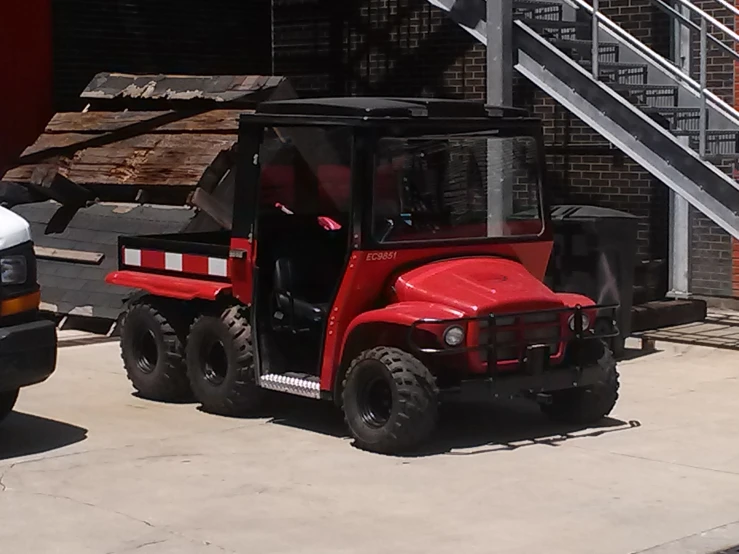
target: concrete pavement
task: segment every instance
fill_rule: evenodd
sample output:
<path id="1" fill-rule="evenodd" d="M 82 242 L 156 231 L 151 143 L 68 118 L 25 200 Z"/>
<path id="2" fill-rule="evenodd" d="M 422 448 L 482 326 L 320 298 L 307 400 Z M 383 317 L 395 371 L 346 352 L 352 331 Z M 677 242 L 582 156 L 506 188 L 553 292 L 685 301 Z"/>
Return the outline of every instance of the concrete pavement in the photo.
<path id="1" fill-rule="evenodd" d="M 121 368 L 116 343 L 62 347 L 57 372 L 47 383 L 22 391 L 17 412 L 0 427 L 0 542 L 1 552 L 86 554 L 138 552 L 142 554 L 243 552 L 288 553 L 462 552 L 466 553 L 702 553 L 739 543 L 739 445 L 736 432 L 739 391 L 739 354 L 700 347 L 659 344 L 659 352 L 622 363 L 622 396 L 611 420 L 598 428 L 578 429 L 554 426 L 527 404 L 448 407 L 438 436 L 427 453 L 406 459 L 359 452 L 345 435 L 340 417 L 327 405 L 286 397 L 273 404 L 271 413 L 255 419 L 232 419 L 200 413 L 193 404 L 167 405 L 134 398 Z"/>

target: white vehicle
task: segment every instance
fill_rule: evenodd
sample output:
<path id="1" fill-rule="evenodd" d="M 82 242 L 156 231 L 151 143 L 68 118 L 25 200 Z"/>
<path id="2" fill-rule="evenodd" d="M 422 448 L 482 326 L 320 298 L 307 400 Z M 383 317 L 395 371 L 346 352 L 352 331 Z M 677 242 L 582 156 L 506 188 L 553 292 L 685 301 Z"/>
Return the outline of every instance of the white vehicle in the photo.
<path id="1" fill-rule="evenodd" d="M 57 346 L 56 326 L 53 321 L 44 319 L 39 315 L 40 289 L 37 281 L 36 260 L 28 221 L 9 210 L 0 206 L 0 421 L 13 410 L 20 388 L 39 383 L 47 379 L 55 371 Z"/>

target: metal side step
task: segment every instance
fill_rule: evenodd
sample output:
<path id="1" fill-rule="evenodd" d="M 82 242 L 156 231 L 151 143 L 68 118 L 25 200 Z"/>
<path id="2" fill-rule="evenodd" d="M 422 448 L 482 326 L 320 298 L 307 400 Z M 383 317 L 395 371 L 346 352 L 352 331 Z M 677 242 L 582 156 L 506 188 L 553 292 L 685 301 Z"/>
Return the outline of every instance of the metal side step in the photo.
<path id="1" fill-rule="evenodd" d="M 286 373 L 284 374 L 270 374 L 262 375 L 259 379 L 259 384 L 262 388 L 316 399 L 320 399 L 320 382 L 317 376 L 299 373 Z"/>
<path id="2" fill-rule="evenodd" d="M 615 83 L 627 85 L 638 84 L 645 84 L 648 77 L 648 64 L 621 62 L 599 62 L 599 78 L 602 82 L 610 84 Z M 592 67 L 592 60 L 581 60 L 581 65 L 590 71 Z"/>
<path id="3" fill-rule="evenodd" d="M 579 65 L 519 20 L 514 25 L 514 40 L 519 52 L 516 70 L 542 89 L 623 152 L 733 236 L 739 239 L 739 185 L 728 175 L 715 166 L 702 159 L 691 149 L 608 86 L 597 81 Z"/>

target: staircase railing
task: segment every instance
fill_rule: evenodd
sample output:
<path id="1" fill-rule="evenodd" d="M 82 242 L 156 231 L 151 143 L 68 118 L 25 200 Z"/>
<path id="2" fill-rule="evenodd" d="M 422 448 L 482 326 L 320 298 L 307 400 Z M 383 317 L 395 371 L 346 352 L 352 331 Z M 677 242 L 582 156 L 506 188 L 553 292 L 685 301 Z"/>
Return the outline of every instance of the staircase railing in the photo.
<path id="1" fill-rule="evenodd" d="M 707 75 L 708 41 L 710 37 L 726 46 L 723 42 L 708 33 L 708 24 L 714 25 L 739 45 L 739 35 L 703 10 L 688 0 L 674 0 L 678 3 L 688 9 L 700 18 L 700 74 L 699 82 L 673 63 L 645 45 L 607 17 L 600 9 L 599 0 L 592 0 L 592 5 L 582 0 L 569 0 L 592 16 L 592 69 L 595 80 L 599 77 L 598 59 L 601 25 L 637 51 L 652 63 L 671 75 L 676 80 L 686 85 L 688 89 L 700 99 L 699 140 L 699 156 L 706 158 L 707 105 L 709 104 L 724 117 L 739 127 L 739 112 L 707 88 Z M 692 25 L 696 24 L 666 4 L 670 11 L 681 16 L 675 20 L 683 23 L 686 18 Z M 727 46 L 728 50 L 739 60 L 739 55 Z M 732 12 L 739 16 L 739 10 L 733 7 Z M 655 3 L 664 4 L 663 0 L 651 0 Z M 728 6 L 724 0 L 715 0 L 723 5 Z"/>
<path id="2" fill-rule="evenodd" d="M 674 8 L 664 0 L 649 0 L 652 4 L 668 15 L 674 20 L 678 22 L 684 26 L 697 32 L 701 32 L 701 25 L 694 22 L 687 16 Z M 723 41 L 711 33 L 707 33 L 707 39 L 726 53 L 739 61 L 739 54 Z M 707 13 L 705 18 L 701 16 L 702 10 L 693 5 L 698 11 L 694 12 L 708 23 L 715 22 L 715 26 L 722 30 L 727 29 L 731 31 L 730 36 L 735 33 Z M 714 0 L 727 9 L 732 12 L 735 16 L 739 17 L 739 9 L 727 3 L 723 0 Z M 672 0 L 680 4 L 680 0 Z"/>

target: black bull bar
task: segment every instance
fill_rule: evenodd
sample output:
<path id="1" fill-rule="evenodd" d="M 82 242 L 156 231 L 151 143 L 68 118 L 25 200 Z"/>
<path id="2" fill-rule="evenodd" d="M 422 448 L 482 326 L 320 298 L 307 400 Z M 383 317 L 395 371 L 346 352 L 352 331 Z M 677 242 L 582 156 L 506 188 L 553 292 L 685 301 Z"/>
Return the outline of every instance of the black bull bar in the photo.
<path id="1" fill-rule="evenodd" d="M 614 317 L 618 304 L 601 304 L 517 312 L 513 312 L 446 319 L 427 318 L 416 320 L 408 329 L 408 340 L 410 347 L 417 353 L 448 356 L 464 354 L 474 351 L 486 351 L 487 375 L 492 379 L 497 371 L 498 361 L 498 350 L 502 347 L 516 346 L 519 353 L 518 359 L 519 365 L 529 374 L 540 373 L 548 364 L 551 353 L 548 344 L 538 340 L 527 339 L 525 330 L 531 328 L 562 327 L 562 314 L 571 314 L 573 323 L 572 329 L 567 324 L 565 334 L 558 334 L 557 343 L 611 338 L 620 335 Z M 428 325 L 449 327 L 468 323 L 477 323 L 486 326 L 486 339 L 474 345 L 448 346 L 444 344 L 439 348 L 420 346 L 415 340 L 419 326 Z M 514 340 L 501 345 L 498 341 L 498 331 L 502 328 L 508 331 L 516 331 Z M 587 329 L 583 328 L 583 313 L 594 314 Z M 598 322 L 603 320 L 607 315 L 608 324 L 605 329 L 597 330 Z M 557 317 L 545 322 L 535 320 L 547 315 L 556 315 Z M 500 326 L 501 321 L 514 321 Z M 527 319 L 535 321 L 531 324 L 527 323 Z"/>

